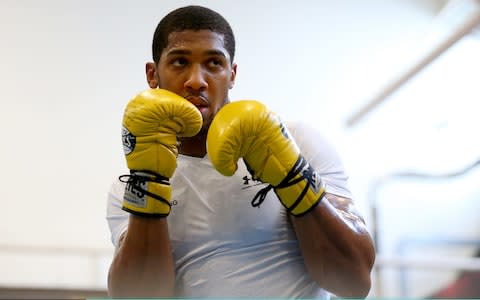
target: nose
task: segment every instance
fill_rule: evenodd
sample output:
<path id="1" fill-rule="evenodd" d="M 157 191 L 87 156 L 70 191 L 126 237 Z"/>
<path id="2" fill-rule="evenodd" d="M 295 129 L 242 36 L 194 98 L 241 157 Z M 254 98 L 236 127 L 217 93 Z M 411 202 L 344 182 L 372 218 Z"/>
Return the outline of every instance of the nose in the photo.
<path id="1" fill-rule="evenodd" d="M 197 90 L 205 90 L 208 86 L 208 84 L 206 80 L 205 73 L 201 66 L 199 65 L 192 65 L 189 72 L 187 80 L 185 82 L 185 87 L 190 89 Z"/>

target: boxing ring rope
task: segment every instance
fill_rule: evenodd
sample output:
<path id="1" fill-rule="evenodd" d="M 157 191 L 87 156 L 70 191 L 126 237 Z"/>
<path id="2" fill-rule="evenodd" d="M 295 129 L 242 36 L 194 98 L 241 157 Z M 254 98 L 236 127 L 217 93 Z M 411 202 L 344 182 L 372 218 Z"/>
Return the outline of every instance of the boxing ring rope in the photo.
<path id="1" fill-rule="evenodd" d="M 382 177 L 373 183 L 369 189 L 367 198 L 369 199 L 372 216 L 372 235 L 377 251 L 377 256 L 375 266 L 375 271 L 376 275 L 375 286 L 376 296 L 383 296 L 381 272 L 383 268 L 390 267 L 400 269 L 410 268 L 423 269 L 437 269 L 465 271 L 480 271 L 480 258 L 470 257 L 471 258 L 457 257 L 406 257 L 402 254 L 385 256 L 381 253 L 378 229 L 379 212 L 377 206 L 376 191 L 384 184 L 395 179 L 421 179 L 434 180 L 454 178 L 463 175 L 480 166 L 480 157 L 462 169 L 442 174 L 432 174 L 416 172 L 403 172 L 393 173 Z M 448 240 L 444 239 L 418 240 L 412 240 L 403 241 L 397 247 L 397 252 L 404 252 L 406 247 L 413 244 L 432 245 L 440 245 L 475 246 L 480 248 L 480 241 L 456 241 Z M 402 291 L 405 291 L 406 281 L 403 273 L 400 284 Z"/>
<path id="2" fill-rule="evenodd" d="M 102 266 L 102 260 L 106 260 L 110 261 L 113 255 L 113 249 L 72 247 L 56 246 L 17 245 L 12 244 L 0 244 L 0 253 L 11 254 L 22 257 L 59 257 L 57 256 L 76 258 L 85 258 L 89 263 L 89 288 L 96 289 L 100 287 L 100 283 L 105 281 L 104 275 L 101 271 Z M 32 283 L 34 288 L 36 283 Z"/>
<path id="3" fill-rule="evenodd" d="M 435 19 L 434 23 L 443 25 L 455 23 L 445 35 L 436 41 L 430 51 L 419 54 L 418 59 L 405 70 L 387 84 L 362 107 L 351 115 L 346 121 L 346 127 L 351 128 L 356 125 L 381 104 L 390 96 L 465 36 L 480 29 L 480 0 L 449 0 Z M 441 270 L 480 271 L 480 258 L 446 257 L 407 257 L 400 255 L 385 256 L 377 249 L 377 257 L 374 269 L 375 276 L 374 287 L 377 297 L 382 295 L 382 285 L 381 270 L 390 267 L 400 269 L 418 269 Z M 386 181 L 396 177 L 421 177 L 425 178 L 431 175 L 431 178 L 438 177 L 454 177 L 478 165 L 480 160 L 477 160 L 474 164 L 462 171 L 456 173 L 439 175 L 427 174 L 419 174 L 408 172 L 401 174 L 391 174 L 380 179 L 373 184 L 367 196 L 372 214 L 372 234 L 375 245 L 379 247 L 378 226 L 378 211 L 375 198 L 375 190 Z M 460 22 L 457 20 L 461 17 Z"/>
<path id="4" fill-rule="evenodd" d="M 476 271 L 480 271 L 480 258 L 450 257 L 406 257 L 402 255 L 392 255 L 388 256 L 378 255 L 377 256 L 374 268 L 374 272 L 384 268 L 401 268 L 418 269 L 441 270 L 453 270 Z M 90 260 L 91 264 L 91 276 L 92 288 L 95 288 L 98 282 L 101 281 L 99 270 L 101 266 L 99 261 L 104 258 L 110 258 L 113 250 L 105 249 L 77 248 L 59 247 L 16 245 L 10 245 L 0 244 L 0 252 L 13 253 L 17 255 L 36 256 L 43 256 L 41 255 L 52 256 L 59 255 L 84 257 Z M 376 286 L 380 283 L 374 280 L 374 285 Z"/>
<path id="5" fill-rule="evenodd" d="M 436 20 L 439 23 L 447 21 L 451 16 L 451 11 L 455 12 L 459 9 L 463 9 L 462 4 L 474 6 L 475 10 L 466 16 L 463 22 L 453 28 L 445 38 L 439 40 L 427 54 L 421 55 L 417 62 L 413 64 L 405 71 L 385 86 L 363 107 L 349 117 L 346 122 L 346 127 L 353 127 L 383 102 L 397 90 L 416 75 L 428 65 L 445 52 L 453 45 L 480 25 L 480 15 L 479 0 L 472 0 L 462 3 L 457 0 L 450 0 L 440 13 Z"/>
<path id="6" fill-rule="evenodd" d="M 384 86 L 379 92 L 362 107 L 348 118 L 345 125 L 350 128 L 356 125 L 390 96 L 456 43 L 468 34 L 479 29 L 480 23 L 480 0 L 467 0 L 463 1 L 453 0 L 449 0 L 434 20 L 438 24 L 447 23 L 463 14 L 463 22 L 457 22 L 445 36 L 443 39 L 439 39 L 429 52 L 419 56 L 418 60 L 397 77 Z M 407 268 L 444 269 L 467 270 L 480 270 L 480 258 L 458 258 L 406 257 L 398 255 L 394 256 L 384 256 L 378 252 L 374 271 L 378 274 L 383 267 Z M 378 213 L 376 204 L 374 191 L 382 183 L 391 178 L 387 176 L 378 180 L 369 191 L 367 196 L 370 201 L 373 220 L 372 221 L 374 243 L 378 247 L 379 243 L 378 239 Z M 377 276 L 375 284 L 377 292 L 377 296 L 381 294 L 381 276 Z M 410 176 L 414 177 L 420 174 L 409 173 L 389 175 L 392 177 L 406 177 Z M 464 171 L 466 171 L 478 165 L 478 161 Z M 459 174 L 443 174 L 447 177 L 452 177 Z M 465 12 L 465 7 L 470 8 L 468 13 Z M 428 174 L 421 174 L 425 177 Z"/>
<path id="7" fill-rule="evenodd" d="M 375 269 L 388 267 L 395 268 L 423 269 L 436 270 L 447 270 L 470 271 L 480 271 L 480 258 L 474 257 L 430 257 L 424 256 L 406 257 L 398 255 L 394 255 L 388 256 L 378 255 L 375 264 Z"/>
<path id="8" fill-rule="evenodd" d="M 373 272 L 374 276 L 373 285 L 373 289 L 376 293 L 375 297 L 380 297 L 384 296 L 383 293 L 382 280 L 379 278 L 381 275 L 380 271 L 388 268 L 397 269 L 401 272 L 399 285 L 400 291 L 400 297 L 407 297 L 407 288 L 405 270 L 407 269 L 411 270 L 446 271 L 480 271 L 480 257 L 437 257 L 417 256 L 407 257 L 399 255 L 377 255 Z"/>

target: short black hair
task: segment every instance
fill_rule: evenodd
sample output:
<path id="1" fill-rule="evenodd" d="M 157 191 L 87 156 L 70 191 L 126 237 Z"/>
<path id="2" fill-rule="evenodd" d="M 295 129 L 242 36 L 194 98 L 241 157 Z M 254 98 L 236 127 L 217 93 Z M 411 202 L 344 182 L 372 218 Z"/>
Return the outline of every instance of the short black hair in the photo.
<path id="1" fill-rule="evenodd" d="M 224 45 L 230 56 L 230 62 L 233 63 L 235 52 L 235 40 L 232 28 L 225 18 L 218 13 L 206 7 L 190 5 L 176 9 L 167 14 L 158 24 L 154 33 L 152 45 L 152 51 L 153 61 L 158 65 L 162 52 L 168 43 L 168 37 L 170 33 L 188 30 L 192 30 L 196 31 L 206 29 L 223 35 L 224 39 Z"/>

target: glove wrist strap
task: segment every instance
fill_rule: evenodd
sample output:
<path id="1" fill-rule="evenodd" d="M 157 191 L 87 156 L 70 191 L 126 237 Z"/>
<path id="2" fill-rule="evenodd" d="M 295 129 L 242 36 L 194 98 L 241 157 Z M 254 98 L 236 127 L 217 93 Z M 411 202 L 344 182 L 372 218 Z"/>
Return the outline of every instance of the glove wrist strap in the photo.
<path id="1" fill-rule="evenodd" d="M 320 189 L 320 195 L 312 200 L 308 199 L 313 203 L 309 203 L 308 209 L 299 213 L 292 213 L 306 197 L 305 197 L 311 186 L 315 184 L 310 182 L 313 178 L 315 172 L 302 155 L 299 155 L 299 157 L 292 168 L 287 175 L 278 185 L 274 186 L 270 184 L 264 188 L 263 188 L 256 194 L 251 203 L 252 207 L 257 207 L 261 205 L 269 191 L 273 188 L 278 197 L 287 210 L 289 212 L 296 216 L 300 216 L 305 214 L 315 207 L 322 199 L 325 193 L 325 189 L 320 181 L 318 185 L 322 185 Z M 293 203 L 287 206 L 282 198 L 278 195 L 277 190 L 290 187 L 303 181 L 307 181 L 304 187 Z M 322 180 L 319 178 L 315 178 L 315 180 Z M 298 174 L 299 176 L 295 178 Z"/>
<path id="2" fill-rule="evenodd" d="M 119 178 L 120 181 L 126 183 L 124 201 L 122 209 L 139 216 L 156 217 L 164 217 L 169 214 L 171 205 L 169 200 L 170 198 L 170 193 L 165 194 L 165 189 L 170 190 L 170 186 L 169 179 L 154 172 L 146 171 L 130 170 L 130 174 L 122 175 Z M 153 203 L 157 201 L 160 203 Z"/>

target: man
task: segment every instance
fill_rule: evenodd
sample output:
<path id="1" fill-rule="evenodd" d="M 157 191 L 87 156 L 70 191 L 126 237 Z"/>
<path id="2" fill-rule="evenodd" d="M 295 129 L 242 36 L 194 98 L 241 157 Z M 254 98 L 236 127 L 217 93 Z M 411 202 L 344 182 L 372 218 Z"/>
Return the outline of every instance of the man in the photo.
<path id="1" fill-rule="evenodd" d="M 150 89 L 134 97 L 127 106 L 123 120 L 123 143 L 130 174 L 122 176 L 112 187 L 109 197 L 107 217 L 116 251 L 109 273 L 109 294 L 114 297 L 175 297 L 328 298 L 328 292 L 344 297 L 366 297 L 370 288 L 370 276 L 375 254 L 371 238 L 360 215 L 355 211 L 347 184 L 347 177 L 334 150 L 317 132 L 302 124 L 289 124 L 288 129 L 276 115 L 258 101 L 229 101 L 228 91 L 234 86 L 237 68 L 234 62 L 235 42 L 233 32 L 225 19 L 213 10 L 197 6 L 188 6 L 173 11 L 160 21 L 153 37 L 153 62 L 146 63 L 146 77 Z"/>

